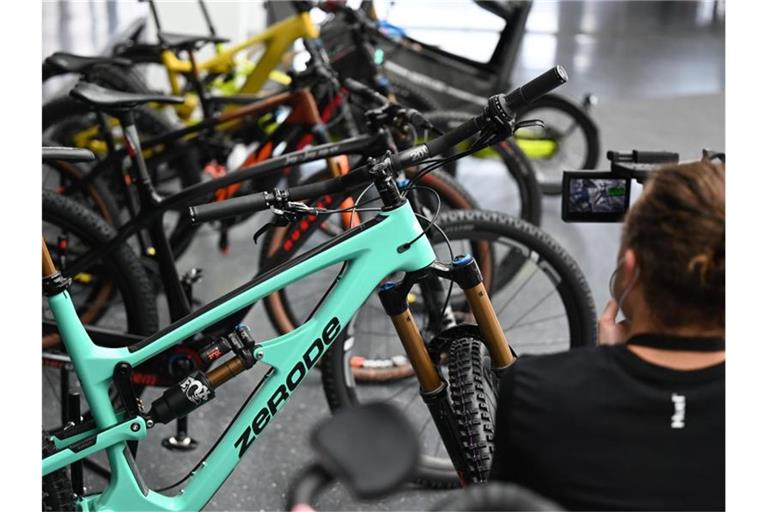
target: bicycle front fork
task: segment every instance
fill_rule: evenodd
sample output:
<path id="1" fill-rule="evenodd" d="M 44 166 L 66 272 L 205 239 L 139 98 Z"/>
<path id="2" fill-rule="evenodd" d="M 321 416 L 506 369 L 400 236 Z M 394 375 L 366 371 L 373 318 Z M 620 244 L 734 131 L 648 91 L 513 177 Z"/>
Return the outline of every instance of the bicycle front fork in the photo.
<path id="1" fill-rule="evenodd" d="M 379 296 L 386 313 L 390 316 L 419 382 L 422 397 L 432 416 L 454 466 L 463 485 L 467 483 L 465 479 L 469 467 L 448 396 L 448 387 L 432 359 L 419 329 L 414 320 L 408 305 L 408 296 L 413 285 L 422 280 L 435 280 L 439 283 L 439 277 L 447 278 L 457 283 L 463 291 L 482 336 L 482 341 L 488 349 L 494 369 L 500 371 L 510 366 L 515 359 L 504 334 L 484 285 L 480 271 L 473 256 L 458 256 L 449 264 L 435 262 L 424 270 L 408 274 L 398 282 L 387 282 L 380 287 Z"/>

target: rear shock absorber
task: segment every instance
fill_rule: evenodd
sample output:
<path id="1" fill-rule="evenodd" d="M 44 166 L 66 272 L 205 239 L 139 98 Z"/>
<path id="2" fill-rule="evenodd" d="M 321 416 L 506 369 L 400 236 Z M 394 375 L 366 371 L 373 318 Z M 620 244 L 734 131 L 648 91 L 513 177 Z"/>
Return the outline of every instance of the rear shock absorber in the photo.
<path id="1" fill-rule="evenodd" d="M 191 374 L 176 385 L 169 388 L 157 399 L 152 403 L 148 415 L 151 420 L 165 424 L 177 418 L 185 416 L 204 404 L 216 397 L 214 390 L 244 371 L 253 367 L 259 359 L 253 354 L 257 346 L 247 326 L 240 324 L 230 334 L 210 344 L 202 350 L 201 355 L 205 360 L 214 361 L 229 352 L 234 352 L 233 357 L 207 373 L 199 370 Z"/>

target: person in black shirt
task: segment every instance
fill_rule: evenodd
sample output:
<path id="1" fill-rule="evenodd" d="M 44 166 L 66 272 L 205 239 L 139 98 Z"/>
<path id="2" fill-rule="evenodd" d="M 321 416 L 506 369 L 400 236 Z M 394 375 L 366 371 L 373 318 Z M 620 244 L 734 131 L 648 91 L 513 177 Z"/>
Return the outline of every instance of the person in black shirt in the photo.
<path id="1" fill-rule="evenodd" d="M 567 508 L 579 510 L 723 510 L 725 506 L 725 347 L 724 335 L 725 267 L 725 214 L 724 167 L 707 162 L 697 162 L 665 168 L 648 181 L 643 192 L 626 217 L 617 267 L 610 284 L 612 298 L 598 323 L 599 346 L 550 355 L 521 357 L 506 373 L 501 384 L 495 431 L 495 452 L 489 479 L 507 481 L 527 486 Z M 617 323 L 618 312 L 622 311 L 626 320 Z"/>

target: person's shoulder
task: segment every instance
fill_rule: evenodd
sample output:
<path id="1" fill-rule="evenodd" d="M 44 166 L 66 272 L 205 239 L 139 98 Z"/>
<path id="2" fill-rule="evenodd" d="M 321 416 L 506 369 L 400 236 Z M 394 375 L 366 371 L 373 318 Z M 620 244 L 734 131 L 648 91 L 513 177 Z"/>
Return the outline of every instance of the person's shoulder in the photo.
<path id="1" fill-rule="evenodd" d="M 592 366 L 602 364 L 609 360 L 609 353 L 618 347 L 600 346 L 592 346 L 588 347 L 581 347 L 566 351 L 549 354 L 535 355 L 521 355 L 509 370 L 522 371 L 555 371 L 576 366 Z"/>
<path id="2" fill-rule="evenodd" d="M 597 346 L 576 348 L 568 351 L 542 355 L 522 355 L 505 373 L 502 383 L 502 388 L 519 388 L 538 389 L 542 390 L 553 387 L 566 389 L 575 387 L 587 380 L 592 380 L 596 375 L 614 366 L 614 360 L 610 353 L 622 347 Z"/>

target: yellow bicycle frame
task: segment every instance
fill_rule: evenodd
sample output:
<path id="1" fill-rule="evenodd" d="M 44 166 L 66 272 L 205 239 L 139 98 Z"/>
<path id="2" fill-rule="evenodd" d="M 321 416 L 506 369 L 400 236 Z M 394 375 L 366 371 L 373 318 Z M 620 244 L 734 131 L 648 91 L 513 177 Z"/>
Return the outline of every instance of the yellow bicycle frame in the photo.
<path id="1" fill-rule="evenodd" d="M 294 16 L 269 26 L 266 30 L 238 44 L 218 50 L 216 55 L 207 60 L 196 63 L 197 73 L 211 72 L 221 74 L 232 71 L 235 67 L 235 55 L 244 50 L 257 45 L 264 45 L 265 51 L 237 94 L 253 94 L 258 93 L 269 78 L 271 72 L 277 67 L 286 51 L 290 49 L 295 40 L 302 38 L 314 39 L 319 37 L 319 31 L 312 21 L 308 12 L 301 12 Z M 162 62 L 166 68 L 172 95 L 180 95 L 182 91 L 178 78 L 180 74 L 194 72 L 191 60 L 180 60 L 172 50 L 166 50 L 161 54 Z M 179 106 L 177 112 L 181 118 L 187 120 L 197 104 L 196 98 L 188 98 L 186 103 Z"/>

